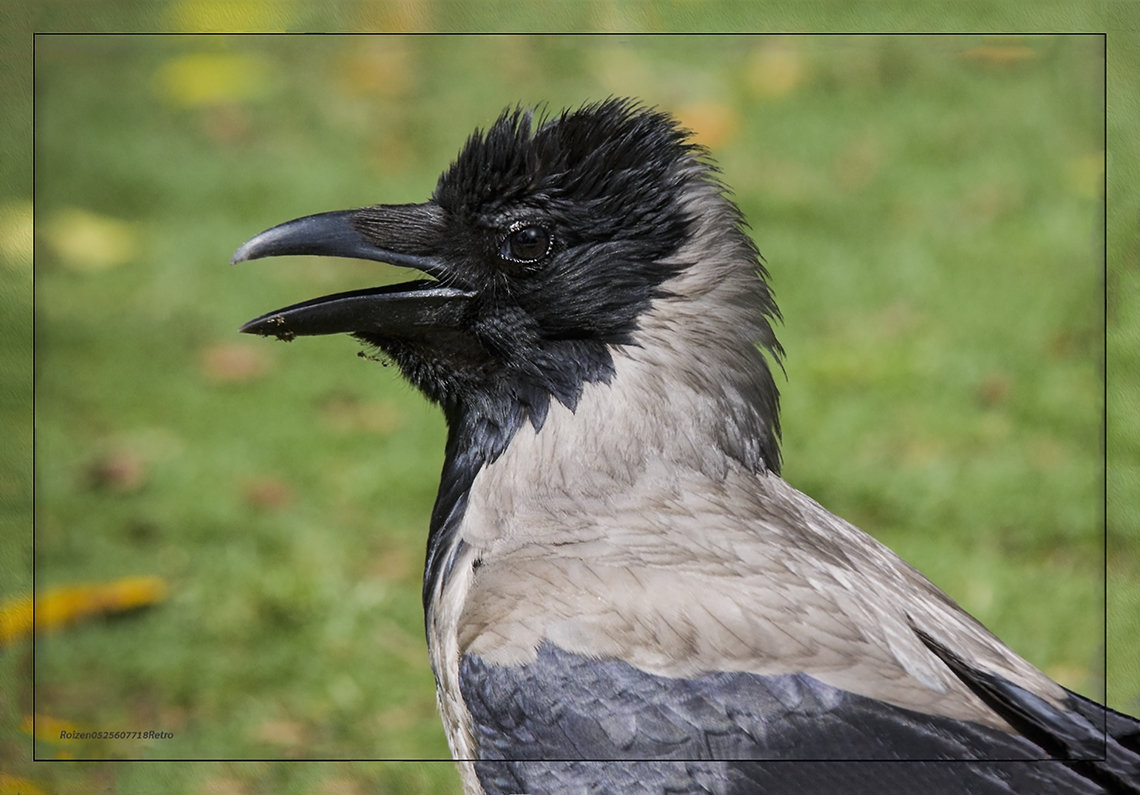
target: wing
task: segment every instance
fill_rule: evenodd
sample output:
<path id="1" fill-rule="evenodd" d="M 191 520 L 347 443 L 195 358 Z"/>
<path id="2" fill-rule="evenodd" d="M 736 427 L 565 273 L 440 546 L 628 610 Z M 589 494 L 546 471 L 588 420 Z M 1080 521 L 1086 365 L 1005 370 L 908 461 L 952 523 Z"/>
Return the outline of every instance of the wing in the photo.
<path id="1" fill-rule="evenodd" d="M 457 625 L 455 675 L 466 715 L 456 716 L 474 749 L 475 771 L 488 792 L 1118 792 L 1134 786 L 1125 726 L 1111 765 L 1099 765 L 1091 741 L 1096 725 L 1128 722 L 1075 698 L 1009 649 L 925 578 L 888 549 L 774 477 L 758 479 L 730 472 L 725 479 L 675 481 L 669 473 L 614 495 L 603 508 L 515 494 L 504 510 L 476 504 L 472 542 L 510 525 L 516 535 L 481 545 L 494 552 L 478 559 Z M 557 545 L 533 529 L 558 527 Z M 632 764 L 597 764 L 584 760 L 627 760 Z"/>
<path id="2" fill-rule="evenodd" d="M 464 656 L 460 665 L 461 688 L 474 725 L 479 779 L 487 792 L 839 792 L 967 791 L 981 793 L 1040 792 L 1102 792 L 1106 789 L 1060 761 L 1045 761 L 1049 752 L 1028 738 L 965 721 L 915 712 L 834 688 L 804 674 L 762 675 L 738 672 L 718 672 L 690 678 L 669 678 L 648 673 L 620 660 L 599 660 L 566 651 L 547 641 L 533 662 L 514 666 L 491 665 L 474 654 Z M 598 760 L 647 760 L 600 765 Z"/>
<path id="3" fill-rule="evenodd" d="M 1114 792 L 1140 792 L 1140 721 L 1067 691 L 1070 710 L 1062 711 L 1016 684 L 970 665 L 952 651 L 918 629 L 919 637 L 970 689 L 1020 733 L 1048 752 L 1052 758 L 1065 760 L 1074 771 Z"/>

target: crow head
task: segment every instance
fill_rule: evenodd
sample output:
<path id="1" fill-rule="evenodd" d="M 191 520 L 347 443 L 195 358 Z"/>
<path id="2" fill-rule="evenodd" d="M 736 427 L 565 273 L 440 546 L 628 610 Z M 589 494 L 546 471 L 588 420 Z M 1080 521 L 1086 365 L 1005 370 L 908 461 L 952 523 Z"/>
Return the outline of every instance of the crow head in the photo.
<path id="1" fill-rule="evenodd" d="M 776 390 L 758 344 L 778 357 L 780 352 L 767 321 L 776 314 L 757 252 L 700 147 L 668 116 L 623 100 L 610 100 L 543 120 L 522 109 L 505 111 L 488 130 L 473 133 L 426 203 L 378 206 L 307 216 L 275 227 L 246 242 L 234 255 L 233 262 L 276 255 L 309 254 L 361 258 L 414 268 L 432 277 L 393 286 L 326 296 L 269 313 L 247 323 L 241 331 L 289 339 L 299 335 L 348 333 L 382 350 L 423 393 L 443 407 L 450 426 L 476 428 L 484 459 L 494 460 L 524 422 L 541 430 L 553 399 L 574 411 L 587 384 L 614 382 L 617 356 L 642 354 L 671 369 L 671 376 L 722 399 L 724 419 L 753 425 L 724 434 L 752 436 L 738 456 L 754 469 L 778 467 Z"/>

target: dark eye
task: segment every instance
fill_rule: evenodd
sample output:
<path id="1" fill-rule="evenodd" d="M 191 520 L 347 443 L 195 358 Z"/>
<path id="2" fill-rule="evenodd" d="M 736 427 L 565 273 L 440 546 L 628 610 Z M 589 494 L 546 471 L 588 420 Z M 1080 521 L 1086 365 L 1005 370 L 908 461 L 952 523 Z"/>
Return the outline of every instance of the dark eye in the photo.
<path id="1" fill-rule="evenodd" d="M 520 263 L 532 263 L 542 259 L 548 254 L 552 246 L 553 240 L 550 231 L 540 225 L 526 224 L 520 224 L 513 227 L 501 245 L 500 256 L 504 259 Z"/>

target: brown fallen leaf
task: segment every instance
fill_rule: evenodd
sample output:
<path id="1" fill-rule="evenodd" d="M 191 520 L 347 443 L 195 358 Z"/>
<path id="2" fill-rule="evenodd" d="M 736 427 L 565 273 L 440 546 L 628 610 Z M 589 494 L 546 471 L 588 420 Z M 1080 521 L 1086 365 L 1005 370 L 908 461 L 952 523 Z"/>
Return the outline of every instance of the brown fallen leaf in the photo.
<path id="1" fill-rule="evenodd" d="M 364 39 L 357 47 L 343 56 L 337 73 L 340 86 L 347 94 L 366 97 L 398 97 L 408 94 L 414 88 L 417 74 L 408 49 L 399 42 L 386 39 L 373 40 Z"/>
<path id="2" fill-rule="evenodd" d="M 100 456 L 88 465 L 86 473 L 86 481 L 92 488 L 119 494 L 125 494 L 138 491 L 146 482 L 148 475 L 148 468 L 142 457 L 133 451 L 125 449 L 117 449 Z"/>
<path id="3" fill-rule="evenodd" d="M 264 346 L 256 346 L 240 343 L 228 343 L 209 346 L 200 351 L 199 360 L 201 374 L 206 380 L 216 383 L 248 383 L 264 376 L 272 369 L 272 359 Z"/>
<path id="4" fill-rule="evenodd" d="M 254 791 L 251 784 L 243 780 L 223 773 L 203 780 L 199 791 L 203 795 L 247 795 Z"/>
<path id="5" fill-rule="evenodd" d="M 1039 53 L 1027 45 L 1013 41 L 982 44 L 963 51 L 959 56 L 965 60 L 989 68 L 1007 68 L 1013 66 L 1018 66 L 1039 57 Z"/>
<path id="6" fill-rule="evenodd" d="M 258 726 L 255 735 L 258 740 L 276 745 L 291 747 L 299 747 L 305 743 L 306 737 L 304 725 L 298 721 L 278 719 L 265 721 Z"/>
<path id="7" fill-rule="evenodd" d="M 730 104 L 714 102 L 697 102 L 685 106 L 677 110 L 676 114 L 683 127 L 693 131 L 696 139 L 699 143 L 712 149 L 720 148 L 737 134 L 740 125 L 739 114 Z"/>
<path id="8" fill-rule="evenodd" d="M 1011 392 L 1012 384 L 1010 377 L 1000 372 L 992 372 L 982 379 L 976 389 L 976 395 L 979 403 L 988 407 L 999 407 L 1006 403 Z"/>
<path id="9" fill-rule="evenodd" d="M 381 434 L 390 433 L 402 425 L 403 416 L 397 404 L 386 401 L 366 401 L 352 395 L 333 395 L 326 399 L 320 407 L 320 420 L 325 427 L 340 432 L 365 432 Z"/>
<path id="10" fill-rule="evenodd" d="M 213 140 L 219 144 L 228 145 L 243 143 L 249 140 L 253 131 L 253 125 L 249 111 L 243 106 L 235 104 L 223 104 L 206 108 L 200 118 L 203 131 Z"/>
<path id="11" fill-rule="evenodd" d="M 247 481 L 243 484 L 242 492 L 246 502 L 255 508 L 260 509 L 276 510 L 286 507 L 293 501 L 293 489 L 285 482 L 276 478 L 266 476 Z"/>

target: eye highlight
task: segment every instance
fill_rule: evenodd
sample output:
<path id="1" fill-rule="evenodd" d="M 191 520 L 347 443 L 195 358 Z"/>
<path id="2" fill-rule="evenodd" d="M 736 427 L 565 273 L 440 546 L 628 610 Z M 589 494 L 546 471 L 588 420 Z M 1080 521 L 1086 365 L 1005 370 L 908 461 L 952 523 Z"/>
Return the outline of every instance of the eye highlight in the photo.
<path id="1" fill-rule="evenodd" d="M 519 222 L 512 226 L 503 241 L 500 250 L 500 257 L 511 262 L 526 264 L 534 263 L 546 257 L 553 246 L 553 234 L 545 227 L 537 224 L 526 222 Z"/>

